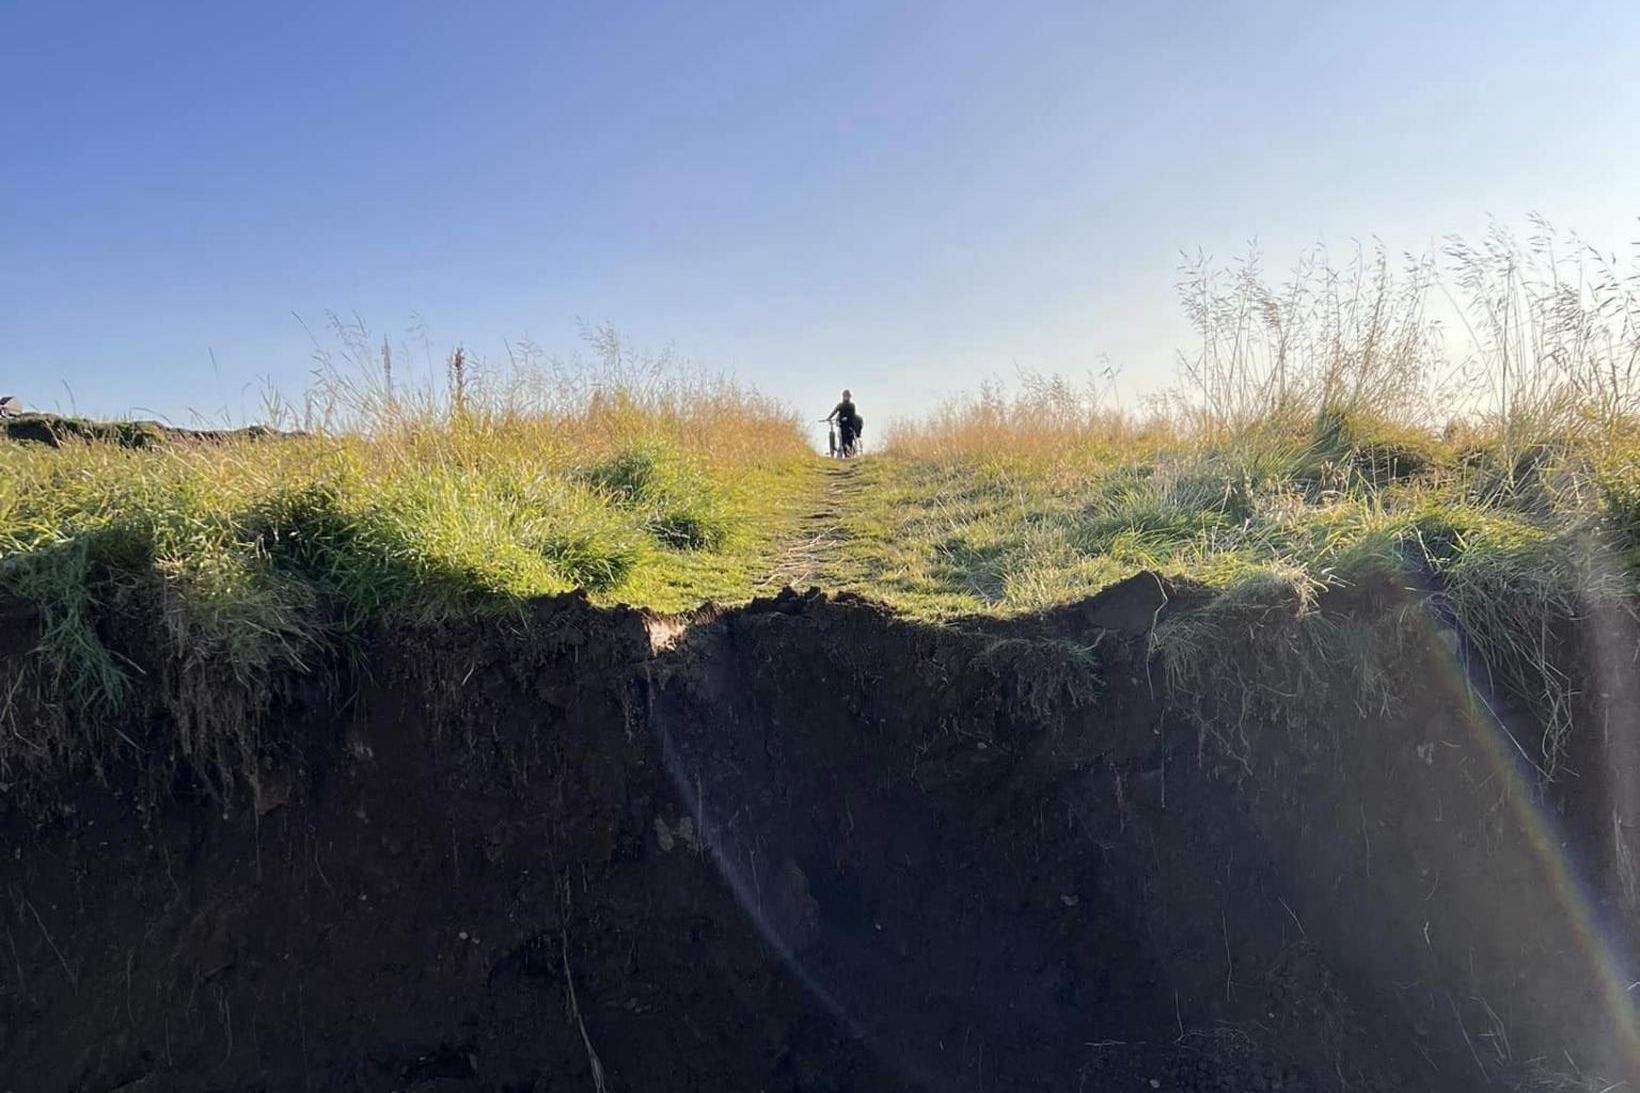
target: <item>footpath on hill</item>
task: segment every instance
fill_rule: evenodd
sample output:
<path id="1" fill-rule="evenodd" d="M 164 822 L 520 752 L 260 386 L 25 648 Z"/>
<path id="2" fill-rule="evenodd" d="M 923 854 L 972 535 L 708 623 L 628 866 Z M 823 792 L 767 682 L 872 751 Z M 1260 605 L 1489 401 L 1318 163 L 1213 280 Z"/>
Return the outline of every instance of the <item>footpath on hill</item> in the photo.
<path id="1" fill-rule="evenodd" d="M 861 464 L 857 461 L 830 461 L 820 473 L 809 510 L 799 519 L 777 555 L 769 572 L 758 587 L 759 594 L 767 594 L 789 585 L 800 590 L 815 586 L 833 589 L 844 583 L 844 569 L 848 544 L 854 537 L 848 517 L 860 509 L 863 493 L 869 489 L 870 480 L 860 473 Z"/>
<path id="2" fill-rule="evenodd" d="M 990 614 L 1011 615 L 1085 597 L 1141 568 L 1101 560 L 1049 558 L 1031 549 L 1033 534 L 1039 537 L 1037 500 L 969 466 L 951 467 L 888 455 L 873 455 L 847 461 L 827 461 L 815 471 L 809 492 L 793 509 L 766 556 L 771 560 L 753 591 L 766 596 L 788 585 L 801 591 L 816 586 L 828 592 L 853 592 L 888 605 L 899 616 L 933 623 Z"/>

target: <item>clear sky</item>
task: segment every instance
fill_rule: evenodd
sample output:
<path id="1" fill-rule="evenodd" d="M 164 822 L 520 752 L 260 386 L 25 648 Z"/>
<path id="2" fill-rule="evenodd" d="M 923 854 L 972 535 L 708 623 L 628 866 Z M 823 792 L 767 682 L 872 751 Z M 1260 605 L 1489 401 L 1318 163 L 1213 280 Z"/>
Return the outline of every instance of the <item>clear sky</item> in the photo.
<path id="1" fill-rule="evenodd" d="M 780 3 L 517 2 L 0 0 L 0 387 L 34 405 L 101 414 L 254 415 L 257 376 L 300 390 L 311 344 L 293 312 L 320 329 L 325 309 L 360 313 L 377 332 L 400 338 L 419 315 L 437 351 L 460 343 L 493 358 L 506 338 L 528 336 L 551 351 L 575 348 L 577 320 L 611 323 L 636 342 L 732 370 L 820 417 L 845 384 L 879 423 L 1018 365 L 1081 374 L 1107 354 L 1133 391 L 1162 381 L 1186 338 L 1171 290 L 1181 249 L 1231 256 L 1256 236 L 1276 266 L 1317 240 L 1336 246 L 1374 233 L 1399 250 L 1536 210 L 1612 249 L 1640 235 L 1640 2 L 1484 2 Z"/>

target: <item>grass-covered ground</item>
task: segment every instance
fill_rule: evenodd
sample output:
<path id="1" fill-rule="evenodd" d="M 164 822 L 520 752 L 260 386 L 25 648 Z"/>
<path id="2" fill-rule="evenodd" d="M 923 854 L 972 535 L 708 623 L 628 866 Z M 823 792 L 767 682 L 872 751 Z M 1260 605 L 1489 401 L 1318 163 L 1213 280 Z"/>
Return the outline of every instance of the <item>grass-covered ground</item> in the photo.
<path id="1" fill-rule="evenodd" d="M 1307 265 L 1287 285 L 1269 286 L 1252 267 L 1188 270 L 1182 296 L 1201 337 L 1172 390 L 1140 412 L 1115 408 L 1102 388 L 1029 375 L 1012 391 L 993 387 L 891 430 L 883 454 L 854 468 L 816 581 L 877 596 L 905 613 L 936 620 L 972 614 L 1020 615 L 1086 596 L 1143 569 L 1214 592 L 1209 608 L 1170 620 L 1152 639 L 1177 693 L 1270 695 L 1291 714 L 1308 670 L 1318 690 L 1341 669 L 1354 673 L 1362 709 L 1393 700 L 1385 671 L 1409 619 L 1373 614 L 1351 590 L 1422 606 L 1416 625 L 1453 624 L 1485 675 L 1536 710 L 1545 732 L 1523 752 L 1549 778 L 1564 764 L 1576 697 L 1573 645 L 1602 611 L 1634 618 L 1640 595 L 1640 280 L 1582 252 L 1563 260 L 1545 235 L 1522 247 L 1501 231 L 1477 248 L 1451 245 L 1452 280 L 1471 320 L 1465 357 L 1456 358 L 1424 310 L 1431 273 L 1425 265 L 1397 274 L 1379 254 L 1342 270 Z M 1351 613 L 1317 608 L 1329 599 Z"/>
<path id="2" fill-rule="evenodd" d="M 1114 408 L 1099 389 L 1032 377 L 1012 393 L 994 387 L 891 429 L 882 453 L 843 465 L 818 458 L 790 409 L 735 384 L 629 361 L 612 333 L 595 331 L 602 368 L 513 373 L 481 386 L 456 355 L 437 393 L 395 394 L 390 364 L 361 337 L 347 343 L 345 372 L 321 360 L 323 412 L 304 411 L 300 436 L 199 439 L 72 437 L 60 447 L 0 442 L 0 592 L 36 604 L 46 628 L 35 662 L 64 706 L 91 712 L 118 709 L 133 673 L 104 640 L 111 615 L 143 618 L 203 695 L 230 690 L 254 707 L 280 675 L 361 647 L 374 627 L 469 612 L 516 613 L 529 597 L 581 588 L 598 601 L 670 611 L 744 599 L 787 583 L 861 592 L 920 619 L 1023 614 L 1087 596 L 1142 569 L 1211 588 L 1214 605 L 1158 632 L 1155 647 L 1179 689 L 1211 692 L 1240 661 L 1222 650 L 1271 649 L 1291 663 L 1353 663 L 1370 691 L 1381 620 L 1340 620 L 1314 608 L 1329 589 L 1418 585 L 1467 636 L 1497 680 L 1538 706 L 1548 728 L 1536 761 L 1550 774 L 1563 757 L 1573 687 L 1558 657 L 1565 634 L 1598 608 L 1635 613 L 1640 533 L 1640 290 L 1603 263 L 1568 268 L 1551 245 L 1519 245 L 1501 232 L 1474 249 L 1456 243 L 1446 252 L 1469 317 L 1468 356 L 1455 361 L 1423 309 L 1431 290 L 1427 264 L 1398 273 L 1378 254 L 1339 271 L 1315 262 L 1273 287 L 1251 266 L 1188 269 L 1181 296 L 1201 338 L 1167 395 L 1138 413 Z"/>
<path id="3" fill-rule="evenodd" d="M 100 622 L 123 606 L 155 623 L 156 639 L 223 677 L 253 683 L 331 652 L 357 648 L 373 626 L 458 612 L 514 612 L 527 598 L 581 588 L 597 599 L 677 612 L 708 600 L 742 600 L 768 570 L 814 479 L 816 463 L 793 415 L 769 400 L 723 381 L 687 382 L 675 377 L 660 386 L 614 385 L 544 403 L 463 396 L 461 406 L 358 406 L 348 428 L 285 437 L 163 441 L 138 447 L 70 437 L 60 446 L 0 443 L 0 590 L 37 605 L 46 623 L 40 654 L 78 705 L 111 709 L 121 701 L 131 672 L 99 637 Z"/>
<path id="4" fill-rule="evenodd" d="M 1156 635 L 1157 649 L 1180 684 L 1211 687 L 1213 667 L 1238 663 L 1228 652 L 1313 642 L 1304 655 L 1369 668 L 1373 619 L 1339 620 L 1315 609 L 1328 592 L 1354 588 L 1434 590 L 1432 606 L 1468 634 L 1499 678 L 1553 718 L 1568 716 L 1566 684 L 1556 658 L 1566 633 L 1601 606 L 1632 613 L 1639 588 L 1640 442 L 1631 434 L 1514 456 L 1482 441 L 1452 442 L 1394 432 L 1393 441 L 1365 427 L 1351 444 L 1339 446 L 1334 422 L 1313 431 L 1269 434 L 1219 446 L 1153 436 L 1113 446 L 1096 435 L 1056 445 L 1050 458 L 1010 444 L 1005 430 L 985 431 L 995 443 L 974 451 L 930 449 L 923 433 L 853 467 L 834 546 L 814 581 L 879 597 L 904 613 L 936 621 L 974 614 L 1022 615 L 1086 596 L 1144 569 L 1217 592 L 1210 609 L 1177 619 Z M 1558 762 L 1564 741 L 1556 738 L 1535 761 L 1547 768 Z"/>
<path id="5" fill-rule="evenodd" d="M 1317 590 L 1406 566 L 1425 567 L 1455 588 L 1480 575 L 1469 567 L 1519 576 L 1575 560 L 1627 568 L 1640 447 L 1625 436 L 1598 450 L 1541 451 L 1515 461 L 1494 450 L 1425 440 L 1404 471 L 1381 476 L 1362 470 L 1376 455 L 1365 448 L 1317 454 L 1318 440 L 1296 433 L 1247 446 L 1205 447 L 1147 441 L 1124 447 L 1099 443 L 1065 447 L 1049 461 L 1009 451 L 1005 433 L 986 451 L 927 453 L 907 444 L 854 466 L 850 505 L 838 523 L 847 548 L 836 552 L 823 580 L 874 594 L 910 614 L 936 619 L 975 614 L 1017 615 L 1078 599 L 1144 569 L 1225 590 L 1252 583 L 1282 582 L 1307 602 Z"/>

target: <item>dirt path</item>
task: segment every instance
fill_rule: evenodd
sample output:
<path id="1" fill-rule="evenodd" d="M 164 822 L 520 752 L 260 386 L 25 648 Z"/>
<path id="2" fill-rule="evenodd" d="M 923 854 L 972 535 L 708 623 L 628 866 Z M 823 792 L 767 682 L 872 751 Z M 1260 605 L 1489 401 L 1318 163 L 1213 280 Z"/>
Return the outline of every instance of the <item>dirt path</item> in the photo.
<path id="1" fill-rule="evenodd" d="M 866 482 L 859 472 L 859 462 L 832 460 L 823 469 L 813 509 L 801 518 L 789 540 L 779 553 L 769 573 L 759 586 L 759 592 L 772 592 L 788 585 L 800 590 L 826 583 L 825 576 L 835 571 L 851 535 L 843 521 L 844 514 L 855 506 Z"/>

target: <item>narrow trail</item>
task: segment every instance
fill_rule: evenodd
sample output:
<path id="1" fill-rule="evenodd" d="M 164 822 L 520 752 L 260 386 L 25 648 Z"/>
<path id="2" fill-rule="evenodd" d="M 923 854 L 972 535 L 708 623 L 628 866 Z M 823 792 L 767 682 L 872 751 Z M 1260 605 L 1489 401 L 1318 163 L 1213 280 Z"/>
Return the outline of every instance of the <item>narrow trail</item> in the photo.
<path id="1" fill-rule="evenodd" d="M 866 484 L 860 473 L 857 460 L 832 460 L 823 470 L 813 509 L 803 516 L 759 587 L 759 592 L 770 592 L 789 585 L 800 590 L 825 582 L 825 576 L 836 571 L 844 549 L 852 535 L 843 522 L 843 517 L 854 505 Z"/>

